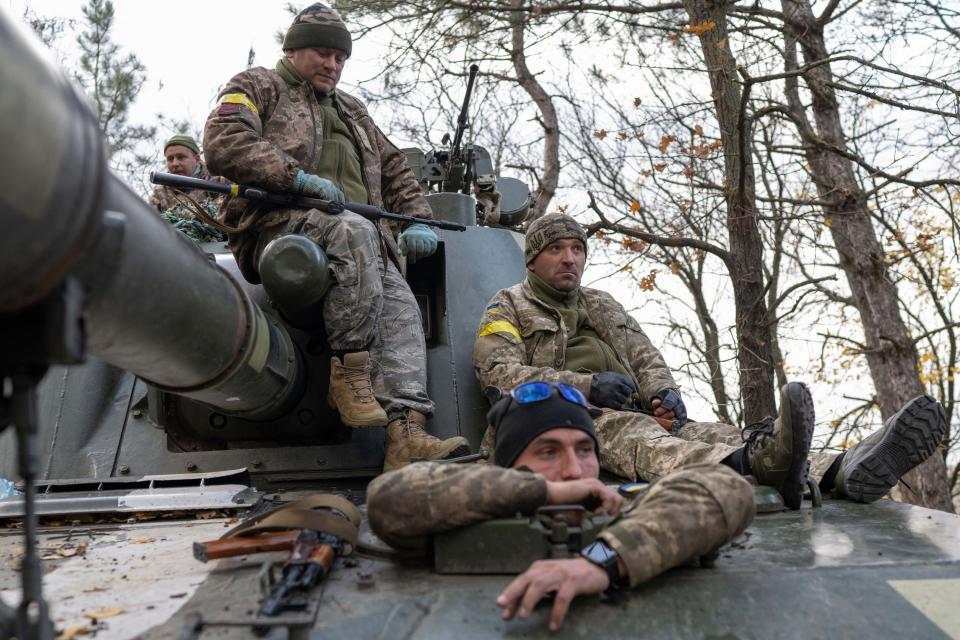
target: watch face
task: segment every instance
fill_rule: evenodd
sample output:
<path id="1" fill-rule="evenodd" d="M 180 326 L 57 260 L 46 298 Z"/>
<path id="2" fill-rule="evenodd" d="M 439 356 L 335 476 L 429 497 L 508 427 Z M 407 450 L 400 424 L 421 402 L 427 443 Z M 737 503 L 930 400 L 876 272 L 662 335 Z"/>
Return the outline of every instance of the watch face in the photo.
<path id="1" fill-rule="evenodd" d="M 611 561 L 616 562 L 617 557 L 617 553 L 602 540 L 596 540 L 585 548 L 582 552 L 583 557 L 598 565 L 605 566 Z"/>

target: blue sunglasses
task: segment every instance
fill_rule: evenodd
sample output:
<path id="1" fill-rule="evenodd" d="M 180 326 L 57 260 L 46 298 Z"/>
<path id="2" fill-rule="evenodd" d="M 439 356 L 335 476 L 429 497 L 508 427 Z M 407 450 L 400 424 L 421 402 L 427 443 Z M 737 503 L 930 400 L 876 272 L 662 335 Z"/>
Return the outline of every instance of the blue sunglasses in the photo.
<path id="1" fill-rule="evenodd" d="M 546 400 L 551 397 L 553 389 L 557 389 L 561 397 L 570 402 L 588 409 L 590 408 L 586 398 L 580 390 L 570 385 L 563 383 L 552 383 L 537 381 L 519 385 L 510 391 L 511 396 L 518 404 L 530 404 Z"/>

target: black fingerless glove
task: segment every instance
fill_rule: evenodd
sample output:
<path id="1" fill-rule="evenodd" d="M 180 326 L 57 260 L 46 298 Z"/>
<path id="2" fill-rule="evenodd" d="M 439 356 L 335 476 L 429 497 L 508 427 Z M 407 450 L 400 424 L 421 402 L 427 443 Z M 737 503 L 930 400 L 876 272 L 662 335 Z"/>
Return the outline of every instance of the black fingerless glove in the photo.
<path id="1" fill-rule="evenodd" d="M 682 427 L 687 421 L 687 412 L 679 391 L 674 389 L 668 388 L 660 390 L 655 397 L 661 400 L 660 407 L 668 411 L 672 411 L 675 415 L 676 428 Z"/>

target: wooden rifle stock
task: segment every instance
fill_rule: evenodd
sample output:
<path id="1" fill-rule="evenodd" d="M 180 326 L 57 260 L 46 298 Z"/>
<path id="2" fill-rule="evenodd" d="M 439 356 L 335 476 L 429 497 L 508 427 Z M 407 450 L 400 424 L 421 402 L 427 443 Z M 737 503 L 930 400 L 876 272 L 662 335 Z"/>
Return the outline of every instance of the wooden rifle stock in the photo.
<path id="1" fill-rule="evenodd" d="M 237 536 L 202 542 L 194 542 L 193 547 L 194 557 L 202 562 L 217 559 L 266 552 L 292 550 L 300 534 L 300 530 L 282 530 L 261 533 L 245 536 Z"/>

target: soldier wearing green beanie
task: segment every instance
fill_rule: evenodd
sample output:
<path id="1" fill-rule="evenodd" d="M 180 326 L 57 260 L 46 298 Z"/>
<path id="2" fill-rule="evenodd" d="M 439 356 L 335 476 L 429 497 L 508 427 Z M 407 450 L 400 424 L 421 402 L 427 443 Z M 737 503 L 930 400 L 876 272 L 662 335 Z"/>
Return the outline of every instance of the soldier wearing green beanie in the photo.
<path id="1" fill-rule="evenodd" d="M 397 239 L 386 221 L 372 222 L 348 211 L 334 216 L 315 210 L 251 207 L 239 197 L 228 203 L 223 222 L 242 231 L 231 235 L 229 244 L 246 279 L 259 283 L 257 267 L 260 252 L 275 237 L 290 233 L 302 234 L 319 244 L 330 260 L 333 283 L 325 298 L 323 313 L 325 337 L 332 350 L 328 398 L 344 425 L 354 427 L 385 426 L 385 470 L 403 465 L 414 459 L 439 459 L 469 452 L 467 441 L 460 437 L 441 441 L 424 430 L 433 405 L 426 392 L 426 352 L 418 306 L 398 267 L 402 255 L 410 262 L 430 255 L 437 249 L 437 236 L 424 224 L 409 225 Z M 337 88 L 343 68 L 352 51 L 352 36 L 337 12 L 317 2 L 299 12 L 284 36 L 283 55 L 272 69 L 258 67 L 242 71 L 226 84 L 205 126 L 204 146 L 211 169 L 235 182 L 261 186 L 274 191 L 298 193 L 333 201 L 369 203 L 390 211 L 427 219 L 433 215 L 402 152 L 385 137 L 359 100 Z"/>
<path id="2" fill-rule="evenodd" d="M 181 190 L 165 186 L 157 186 L 151 194 L 149 201 L 163 216 L 180 230 L 191 229 L 196 231 L 187 234 L 195 239 L 204 241 L 225 240 L 225 236 L 218 230 L 197 219 L 193 212 L 183 205 L 180 198 L 186 194 L 215 217 L 220 200 L 219 195 L 196 189 Z M 214 179 L 202 161 L 200 147 L 194 138 L 188 135 L 178 134 L 168 139 L 163 145 L 163 154 L 167 173 L 209 180 Z"/>

